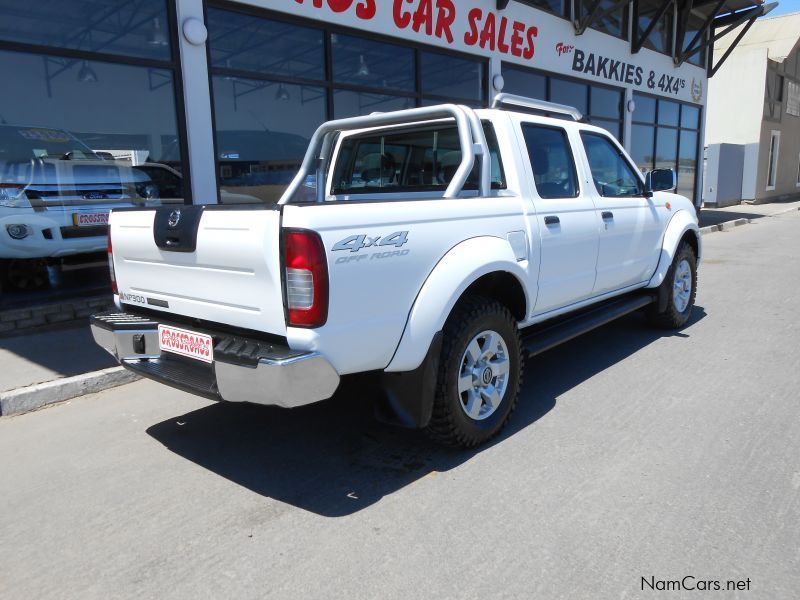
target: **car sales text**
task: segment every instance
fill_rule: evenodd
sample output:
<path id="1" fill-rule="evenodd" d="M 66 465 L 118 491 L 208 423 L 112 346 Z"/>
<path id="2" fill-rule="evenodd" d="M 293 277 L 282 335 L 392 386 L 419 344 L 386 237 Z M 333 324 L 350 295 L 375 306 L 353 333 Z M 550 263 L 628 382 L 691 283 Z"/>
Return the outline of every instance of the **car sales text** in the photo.
<path id="1" fill-rule="evenodd" d="M 462 40 L 468 46 L 477 46 L 481 48 L 531 60 L 535 52 L 535 40 L 538 35 L 538 27 L 518 20 L 512 20 L 505 16 L 498 16 L 495 12 L 483 10 L 479 8 L 472 8 L 466 13 L 467 27 Z M 445 40 L 449 43 L 454 43 L 454 24 L 460 15 L 457 9 L 455 0 L 392 0 L 392 17 L 394 26 L 399 30 L 409 30 Z M 359 19 L 367 21 L 375 18 L 380 7 L 376 0 L 294 0 L 298 4 L 308 4 L 318 9 L 328 8 L 335 13 L 341 13 L 352 10 Z M 380 3 L 382 11 L 385 3 Z"/>

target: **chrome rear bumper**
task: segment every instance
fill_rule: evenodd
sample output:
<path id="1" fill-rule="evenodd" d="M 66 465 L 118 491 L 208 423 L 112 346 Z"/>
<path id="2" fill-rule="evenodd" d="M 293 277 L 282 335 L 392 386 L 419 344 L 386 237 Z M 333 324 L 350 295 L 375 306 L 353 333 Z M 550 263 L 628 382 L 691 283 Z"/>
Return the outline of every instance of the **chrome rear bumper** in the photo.
<path id="1" fill-rule="evenodd" d="M 201 330 L 197 332 L 213 335 L 216 359 L 210 364 L 161 351 L 159 347 L 158 330 L 159 321 L 131 313 L 110 312 L 92 316 L 91 329 L 96 343 L 108 351 L 127 369 L 170 386 L 211 399 L 279 406 L 289 408 L 300 406 L 329 398 L 338 386 L 340 377 L 331 364 L 320 353 L 294 351 L 287 346 Z"/>

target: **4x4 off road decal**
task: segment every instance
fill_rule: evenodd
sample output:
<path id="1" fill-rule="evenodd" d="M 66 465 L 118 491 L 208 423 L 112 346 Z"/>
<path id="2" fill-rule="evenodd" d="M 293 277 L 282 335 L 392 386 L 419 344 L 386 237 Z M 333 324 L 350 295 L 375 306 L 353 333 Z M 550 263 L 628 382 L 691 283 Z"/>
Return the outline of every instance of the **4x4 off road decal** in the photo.
<path id="1" fill-rule="evenodd" d="M 408 231 L 398 231 L 384 237 L 379 236 L 371 237 L 364 235 L 356 235 L 350 236 L 334 244 L 331 251 L 348 251 L 352 254 L 341 256 L 336 259 L 336 264 L 355 263 L 366 261 L 379 260 L 407 255 L 411 253 L 409 249 L 397 250 L 385 250 L 389 247 L 401 248 L 407 241 Z M 377 248 L 377 251 L 352 255 L 365 248 Z"/>
<path id="2" fill-rule="evenodd" d="M 400 247 L 407 243 L 408 231 L 400 231 L 391 234 L 382 238 L 381 236 L 371 237 L 364 235 L 356 235 L 350 236 L 338 242 L 332 247 L 332 251 L 340 251 L 347 250 L 351 252 L 357 252 L 363 248 L 391 246 Z"/>

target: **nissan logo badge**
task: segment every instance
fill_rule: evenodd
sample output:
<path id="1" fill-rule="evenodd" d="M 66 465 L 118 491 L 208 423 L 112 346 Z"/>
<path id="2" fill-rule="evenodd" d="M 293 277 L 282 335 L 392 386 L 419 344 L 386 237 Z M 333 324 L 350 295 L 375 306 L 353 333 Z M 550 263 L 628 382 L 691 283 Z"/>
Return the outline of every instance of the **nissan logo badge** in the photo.
<path id="1" fill-rule="evenodd" d="M 178 226 L 181 218 L 181 210 L 173 210 L 170 214 L 168 220 L 168 224 L 170 228 L 174 228 Z"/>

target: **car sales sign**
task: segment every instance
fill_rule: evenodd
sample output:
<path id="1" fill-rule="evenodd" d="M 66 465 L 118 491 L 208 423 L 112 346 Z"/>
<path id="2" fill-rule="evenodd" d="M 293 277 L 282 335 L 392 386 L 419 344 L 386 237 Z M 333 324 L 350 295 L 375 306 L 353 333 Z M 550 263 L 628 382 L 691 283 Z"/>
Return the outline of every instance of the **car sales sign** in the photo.
<path id="1" fill-rule="evenodd" d="M 670 56 L 646 49 L 631 55 L 630 42 L 590 29 L 577 36 L 570 21 L 518 2 L 512 2 L 503 10 L 498 10 L 496 0 L 472 0 L 466 3 L 459 0 L 250 0 L 254 3 L 273 10 L 422 43 L 498 59 L 507 62 L 613 85 L 629 87 L 641 91 L 702 104 L 707 79 L 705 69 L 686 63 L 676 67 Z"/>

